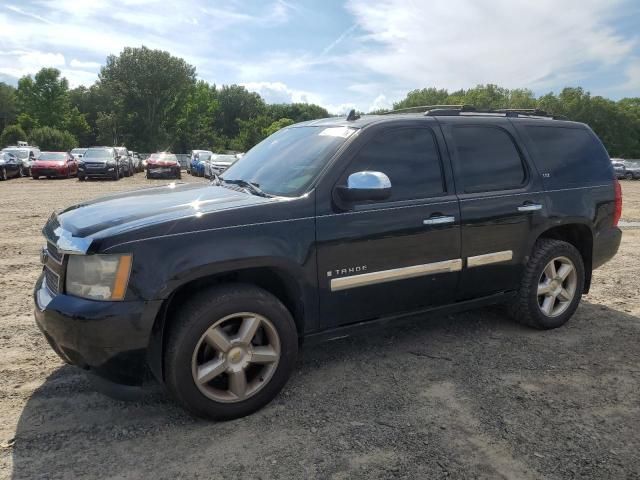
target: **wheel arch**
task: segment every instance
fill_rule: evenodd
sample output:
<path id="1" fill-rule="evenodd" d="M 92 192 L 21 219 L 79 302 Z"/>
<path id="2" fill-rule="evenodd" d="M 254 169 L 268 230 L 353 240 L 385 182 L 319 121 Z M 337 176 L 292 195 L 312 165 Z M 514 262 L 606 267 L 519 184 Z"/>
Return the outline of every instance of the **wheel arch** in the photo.
<path id="1" fill-rule="evenodd" d="M 280 300 L 293 316 L 299 338 L 303 335 L 305 328 L 304 296 L 303 287 L 293 273 L 281 267 L 271 266 L 258 266 L 230 270 L 204 275 L 191 279 L 175 288 L 163 302 L 153 325 L 147 351 L 147 361 L 152 372 L 156 378 L 162 380 L 164 376 L 163 354 L 165 350 L 168 332 L 176 310 L 180 304 L 199 291 L 217 285 L 236 283 L 254 285 L 263 289 L 270 293 Z"/>
<path id="2" fill-rule="evenodd" d="M 580 253 L 582 257 L 585 269 L 585 280 L 583 293 L 587 294 L 590 288 L 592 275 L 593 241 L 593 233 L 591 229 L 588 225 L 581 223 L 569 223 L 552 227 L 542 232 L 537 239 L 546 238 L 554 239 L 564 241 L 574 246 Z"/>

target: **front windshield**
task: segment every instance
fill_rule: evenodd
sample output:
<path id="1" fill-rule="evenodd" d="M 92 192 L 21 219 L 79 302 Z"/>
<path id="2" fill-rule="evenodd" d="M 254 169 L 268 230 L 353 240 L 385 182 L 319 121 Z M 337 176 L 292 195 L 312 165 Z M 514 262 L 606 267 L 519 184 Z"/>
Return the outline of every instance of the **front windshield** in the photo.
<path id="1" fill-rule="evenodd" d="M 70 152 L 73 154 L 83 154 L 86 150 L 87 149 L 79 148 L 75 148 Z"/>
<path id="2" fill-rule="evenodd" d="M 65 153 L 59 152 L 42 152 L 38 158 L 38 160 L 49 161 L 63 161 L 67 158 L 66 157 Z"/>
<path id="3" fill-rule="evenodd" d="M 84 160 L 99 159 L 103 160 L 105 159 L 109 159 L 113 158 L 113 154 L 111 149 L 106 148 L 102 149 L 88 149 L 85 153 L 83 157 Z"/>
<path id="4" fill-rule="evenodd" d="M 302 127 L 291 127 L 280 130 L 254 147 L 228 169 L 224 172 L 224 178 L 231 180 L 242 180 L 253 183 L 268 194 L 286 196 L 296 196 L 305 192 L 327 162 L 356 130 L 349 127 L 329 127 L 306 126 Z"/>
<path id="5" fill-rule="evenodd" d="M 23 159 L 28 157 L 28 151 L 26 150 L 12 149 L 6 149 L 3 151 L 11 153 L 18 157 L 18 158 Z"/>
<path id="6" fill-rule="evenodd" d="M 149 158 L 149 160 L 168 162 L 177 162 L 177 158 L 175 154 L 161 153 L 159 154 L 155 153 L 157 154 L 152 154 Z"/>
<path id="7" fill-rule="evenodd" d="M 626 161 L 625 163 L 627 167 L 632 168 L 640 168 L 640 160 L 635 160 L 633 161 Z"/>

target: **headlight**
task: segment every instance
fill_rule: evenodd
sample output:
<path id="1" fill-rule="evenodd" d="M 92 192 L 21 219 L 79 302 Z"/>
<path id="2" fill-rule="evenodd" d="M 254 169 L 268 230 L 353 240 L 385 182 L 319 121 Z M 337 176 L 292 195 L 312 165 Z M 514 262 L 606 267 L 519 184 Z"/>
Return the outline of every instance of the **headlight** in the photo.
<path id="1" fill-rule="evenodd" d="M 66 292 L 72 295 L 89 299 L 118 301 L 124 299 L 129 278 L 132 262 L 132 257 L 129 253 L 124 255 L 70 255 L 68 263 L 66 278 Z"/>

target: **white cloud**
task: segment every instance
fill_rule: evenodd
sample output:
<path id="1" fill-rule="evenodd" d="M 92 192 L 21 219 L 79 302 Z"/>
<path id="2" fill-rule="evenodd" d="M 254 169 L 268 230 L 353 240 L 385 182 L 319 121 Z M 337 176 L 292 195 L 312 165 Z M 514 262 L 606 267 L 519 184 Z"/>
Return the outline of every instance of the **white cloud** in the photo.
<path id="1" fill-rule="evenodd" d="M 76 59 L 72 59 L 69 65 L 73 68 L 82 69 L 96 70 L 97 71 L 101 66 L 101 64 L 97 62 L 85 61 L 81 61 Z"/>
<path id="2" fill-rule="evenodd" d="M 384 109 L 390 109 L 392 105 L 392 104 L 387 98 L 384 94 L 381 94 L 377 96 L 369 107 L 368 111 L 374 111 Z"/>
<path id="3" fill-rule="evenodd" d="M 635 45 L 633 40 L 619 36 L 610 26 L 611 21 L 622 14 L 619 0 L 603 2 L 596 0 L 565 0 L 560 4 L 554 0 L 540 0 L 533 2 L 517 2 L 509 0 L 437 0 L 409 2 L 398 0 L 386 0 L 374 3 L 367 0 L 351 0 L 347 7 L 356 17 L 359 27 L 368 34 L 359 37 L 360 47 L 349 56 L 351 62 L 394 79 L 409 88 L 431 85 L 453 89 L 472 86 L 479 83 L 495 83 L 509 87 L 558 85 L 559 78 L 566 82 L 579 80 L 599 66 L 616 65 L 629 55 Z"/>

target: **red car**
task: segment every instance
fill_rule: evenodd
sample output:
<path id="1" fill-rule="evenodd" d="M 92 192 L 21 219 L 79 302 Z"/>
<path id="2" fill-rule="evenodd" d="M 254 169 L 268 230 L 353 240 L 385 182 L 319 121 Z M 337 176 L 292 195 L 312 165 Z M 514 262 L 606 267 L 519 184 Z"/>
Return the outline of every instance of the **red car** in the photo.
<path id="1" fill-rule="evenodd" d="M 63 177 L 68 178 L 78 173 L 78 168 L 77 163 L 73 156 L 67 152 L 41 152 L 38 158 L 32 163 L 31 170 L 32 179 L 37 180 L 41 176 L 46 176 L 47 178 L 58 177 Z"/>
<path id="2" fill-rule="evenodd" d="M 175 154 L 163 152 L 161 153 L 154 153 L 146 160 L 146 178 L 161 177 L 170 177 L 180 179 L 181 177 L 181 167 Z"/>

